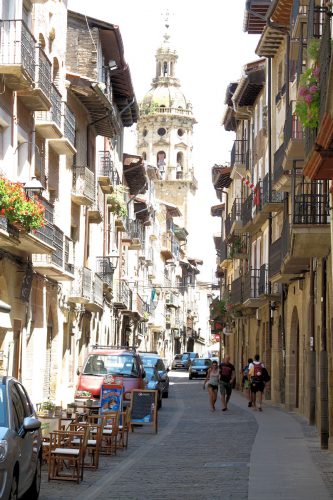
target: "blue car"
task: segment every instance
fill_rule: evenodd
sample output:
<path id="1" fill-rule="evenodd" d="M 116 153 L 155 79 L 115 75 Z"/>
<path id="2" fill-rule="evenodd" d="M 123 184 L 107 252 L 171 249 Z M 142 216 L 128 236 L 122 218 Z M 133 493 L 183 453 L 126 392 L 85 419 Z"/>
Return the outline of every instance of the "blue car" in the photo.
<path id="1" fill-rule="evenodd" d="M 158 400 L 157 407 L 159 410 L 162 406 L 162 399 L 163 389 L 164 385 L 162 380 L 156 367 L 154 366 L 146 366 L 144 367 L 146 376 L 145 377 L 146 389 L 152 390 L 156 390 L 158 393 L 157 402 Z"/>

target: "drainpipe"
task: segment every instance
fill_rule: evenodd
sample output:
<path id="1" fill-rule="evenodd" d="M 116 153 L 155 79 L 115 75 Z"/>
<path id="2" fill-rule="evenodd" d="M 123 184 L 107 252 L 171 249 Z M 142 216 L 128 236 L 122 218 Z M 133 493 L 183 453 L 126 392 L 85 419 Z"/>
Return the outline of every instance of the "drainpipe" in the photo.
<path id="1" fill-rule="evenodd" d="M 327 262 L 325 256 L 322 260 L 322 274 L 321 297 L 321 318 L 322 323 L 321 328 L 321 348 L 319 360 L 320 366 L 320 414 L 321 418 L 320 425 L 320 431 L 321 449 L 328 449 L 329 428 L 328 409 L 328 365 L 327 342 L 327 325 L 326 310 L 327 290 L 326 286 L 327 280 Z"/>
<path id="2" fill-rule="evenodd" d="M 268 58 L 268 80 L 267 98 L 268 104 L 267 108 L 268 148 L 268 182 L 269 200 L 273 199 L 272 198 L 272 62 L 271 58 Z M 268 330 L 269 346 L 271 352 L 272 350 L 273 310 L 273 305 L 272 301 L 269 301 L 268 320 Z M 268 219 L 268 263 L 270 258 L 270 250 L 272 243 L 272 214 L 273 213 L 269 212 Z M 268 293 L 271 297 L 271 283 L 268 279 Z M 271 364 L 270 370 L 272 374 L 272 355 L 270 356 Z"/>
<path id="3" fill-rule="evenodd" d="M 310 260 L 310 268 L 309 272 L 310 276 L 310 285 L 309 310 L 309 314 L 308 318 L 309 322 L 309 342 L 310 346 L 309 353 L 309 368 L 308 373 L 309 381 L 308 379 L 309 395 L 309 424 L 314 426 L 315 422 L 316 398 L 316 363 L 315 340 L 315 331 L 314 320 L 315 314 L 314 291 L 314 280 L 313 257 Z"/>

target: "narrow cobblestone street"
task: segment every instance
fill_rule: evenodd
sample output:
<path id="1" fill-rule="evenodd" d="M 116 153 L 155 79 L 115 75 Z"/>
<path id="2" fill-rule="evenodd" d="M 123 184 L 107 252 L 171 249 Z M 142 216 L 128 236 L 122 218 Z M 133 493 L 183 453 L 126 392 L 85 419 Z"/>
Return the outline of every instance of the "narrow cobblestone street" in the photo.
<path id="1" fill-rule="evenodd" d="M 333 498 L 333 489 L 330 480 L 333 474 L 333 458 L 331 453 L 320 450 L 318 440 L 309 426 L 296 417 L 266 405 L 261 415 L 248 409 L 244 396 L 234 391 L 229 411 L 222 413 L 219 401 L 215 413 L 209 412 L 207 392 L 202 390 L 202 381 L 189 381 L 186 372 L 172 372 L 171 379 L 174 383 L 171 387 L 169 399 L 163 399 L 163 407 L 159 413 L 159 429 L 157 435 L 153 434 L 150 427 L 138 428 L 129 437 L 129 450 L 118 451 L 117 456 L 102 457 L 98 471 L 85 470 L 82 484 L 55 481 L 47 483 L 47 467 L 43 467 L 43 480 L 40 500 L 67 499 L 123 499 L 134 500 L 190 498 L 195 499 L 217 498 L 222 499 L 272 498 L 295 499 L 313 499 L 314 494 L 321 500 Z M 274 460 L 283 460 L 284 451 L 289 454 L 288 445 L 293 447 L 292 460 L 274 465 Z M 261 456 L 250 456 L 254 449 L 259 449 Z M 268 426 L 271 433 L 270 441 L 264 435 Z M 321 465 L 322 478 L 316 465 Z M 280 421 L 284 424 L 274 430 Z M 274 442 L 274 435 L 280 444 Z M 322 477 L 327 482 L 325 487 Z"/>

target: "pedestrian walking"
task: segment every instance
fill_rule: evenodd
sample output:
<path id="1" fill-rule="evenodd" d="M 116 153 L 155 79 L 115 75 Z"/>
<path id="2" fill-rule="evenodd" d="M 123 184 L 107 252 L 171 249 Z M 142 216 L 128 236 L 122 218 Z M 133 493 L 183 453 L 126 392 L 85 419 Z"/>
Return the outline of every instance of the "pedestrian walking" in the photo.
<path id="1" fill-rule="evenodd" d="M 230 362 L 230 358 L 227 354 L 223 360 L 220 364 L 219 368 L 220 372 L 220 391 L 221 395 L 222 411 L 226 411 L 228 409 L 227 406 L 230 399 L 233 385 L 235 381 L 235 367 Z"/>
<path id="2" fill-rule="evenodd" d="M 256 354 L 253 362 L 249 368 L 249 377 L 251 385 L 251 394 L 252 408 L 257 409 L 258 404 L 258 410 L 262 412 L 262 401 L 265 385 L 264 374 L 263 376 L 264 371 L 268 372 L 267 371 L 264 366 L 264 365 L 260 360 L 259 354 Z"/>
<path id="3" fill-rule="evenodd" d="M 248 362 L 246 366 L 243 369 L 243 376 L 242 383 L 248 399 L 248 407 L 251 407 L 252 405 L 251 385 L 250 383 L 249 376 L 249 372 L 250 366 L 253 362 L 253 358 L 248 358 Z"/>
<path id="4" fill-rule="evenodd" d="M 219 383 L 220 374 L 217 361 L 213 361 L 211 366 L 207 372 L 206 378 L 203 385 L 204 390 L 207 383 L 209 397 L 210 409 L 211 411 L 215 411 L 215 405 L 217 398 Z"/>

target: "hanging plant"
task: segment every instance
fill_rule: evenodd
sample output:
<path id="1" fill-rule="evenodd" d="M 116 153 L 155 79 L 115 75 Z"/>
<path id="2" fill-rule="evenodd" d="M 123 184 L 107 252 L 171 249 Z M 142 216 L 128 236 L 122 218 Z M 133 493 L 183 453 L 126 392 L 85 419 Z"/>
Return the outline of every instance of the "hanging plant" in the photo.
<path id="1" fill-rule="evenodd" d="M 116 215 L 121 217 L 125 217 L 128 215 L 127 206 L 124 197 L 124 193 L 127 192 L 127 188 L 123 186 L 117 186 L 112 194 L 109 194 L 107 198 L 107 204 L 109 205 L 110 211 L 114 213 Z"/>
<path id="2" fill-rule="evenodd" d="M 214 299 L 210 305 L 210 318 L 214 320 L 218 318 L 223 318 L 226 314 L 226 305 L 225 301 L 221 300 L 217 299 Z"/>
<path id="3" fill-rule="evenodd" d="M 312 62 L 310 67 L 301 75 L 298 91 L 298 98 L 296 104 L 296 113 L 298 116 L 302 125 L 309 128 L 314 129 L 318 128 L 319 120 L 320 96 L 320 68 L 317 61 L 318 61 L 319 54 L 320 40 L 316 39 L 313 39 L 309 42 L 307 51 L 309 57 Z"/>
<path id="4" fill-rule="evenodd" d="M 45 225 L 45 209 L 43 205 L 39 200 L 38 197 L 32 199 L 27 197 L 24 191 L 22 183 L 12 182 L 3 177 L 0 177 L 0 215 L 4 216 L 7 219 L 9 223 L 27 231 L 39 229 Z"/>

